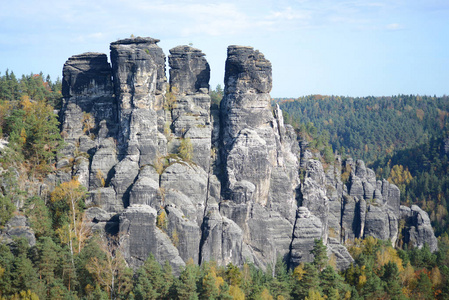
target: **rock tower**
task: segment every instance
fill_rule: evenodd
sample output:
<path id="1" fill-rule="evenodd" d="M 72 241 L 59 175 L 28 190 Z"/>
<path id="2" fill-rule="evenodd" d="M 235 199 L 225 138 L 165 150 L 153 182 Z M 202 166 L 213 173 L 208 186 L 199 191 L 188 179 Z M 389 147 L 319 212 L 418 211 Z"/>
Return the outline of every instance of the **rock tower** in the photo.
<path id="1" fill-rule="evenodd" d="M 140 266 L 151 252 L 159 262 L 168 261 L 177 273 L 190 258 L 199 264 L 212 259 L 223 265 L 230 263 L 240 265 L 248 261 L 262 268 L 275 264 L 279 255 L 292 267 L 303 261 L 311 261 L 314 239 L 323 239 L 330 255 L 334 255 L 339 269 L 345 269 L 353 260 L 343 245 L 345 241 L 369 235 L 396 243 L 400 229 L 407 242 L 419 247 L 427 242 L 434 251 L 437 244 L 427 214 L 415 206 L 409 208 L 400 206 L 398 188 L 384 180 L 376 180 L 374 173 L 360 161 L 347 160 L 343 165 L 338 155 L 334 163 L 324 169 L 316 153 L 312 154 L 298 142 L 294 129 L 283 122 L 282 110 L 271 107 L 272 74 L 270 61 L 251 47 L 229 46 L 226 63 L 224 96 L 218 111 L 211 108 L 209 92 L 210 67 L 202 51 L 188 46 L 179 46 L 170 50 L 168 60 L 170 79 L 166 79 L 166 58 L 156 39 L 139 37 L 111 42 L 110 65 L 105 54 L 86 53 L 69 58 L 63 69 L 63 106 L 60 113 L 63 134 L 67 144 L 58 163 L 61 167 L 54 181 L 68 181 L 74 176 L 89 190 L 86 213 L 94 230 L 119 236 L 120 246 L 128 263 L 134 267 Z M 348 182 L 342 181 L 342 170 L 350 170 Z M 399 228 L 399 219 L 405 219 L 405 227 Z M 70 172 L 66 167 L 73 161 Z"/>

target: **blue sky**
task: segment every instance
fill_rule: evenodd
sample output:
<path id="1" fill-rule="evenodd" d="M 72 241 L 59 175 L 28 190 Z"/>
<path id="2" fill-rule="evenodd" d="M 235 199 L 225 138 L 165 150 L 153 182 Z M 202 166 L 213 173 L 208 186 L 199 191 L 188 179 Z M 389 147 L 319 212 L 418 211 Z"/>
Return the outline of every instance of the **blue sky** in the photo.
<path id="1" fill-rule="evenodd" d="M 133 35 L 138 36 L 148 36 L 160 39 L 159 45 L 167 55 L 172 47 L 191 43 L 204 52 L 211 66 L 211 86 L 223 85 L 224 67 L 227 46 L 232 44 L 252 46 L 261 51 L 273 64 L 273 97 L 296 97 L 312 94 L 363 96 L 375 96 L 405 94 L 438 95 L 449 94 L 449 0 L 350 0 L 346 1 L 316 0 L 203 1 L 89 0 L 24 0 L 18 1 L 0 0 L 0 71 L 3 75 L 7 68 L 14 71 L 16 75 L 44 72 L 54 78 L 61 76 L 63 63 L 72 55 L 90 51 L 108 53 L 110 42 Z"/>

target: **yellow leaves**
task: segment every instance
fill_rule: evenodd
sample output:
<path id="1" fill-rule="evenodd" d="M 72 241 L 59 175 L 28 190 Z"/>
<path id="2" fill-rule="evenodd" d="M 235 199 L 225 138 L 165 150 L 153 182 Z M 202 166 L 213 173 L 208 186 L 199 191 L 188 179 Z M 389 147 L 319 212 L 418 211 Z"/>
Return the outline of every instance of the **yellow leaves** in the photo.
<path id="1" fill-rule="evenodd" d="M 97 170 L 96 174 L 96 178 L 100 181 L 101 187 L 104 187 L 106 183 L 105 181 L 105 177 L 104 173 L 100 170 Z"/>
<path id="2" fill-rule="evenodd" d="M 348 246 L 348 250 L 350 253 L 352 257 L 357 257 L 362 253 L 369 254 L 367 255 L 373 254 L 378 242 L 377 243 L 377 239 L 376 239 L 371 236 L 369 236 L 364 239 L 357 239 L 357 238 L 352 241 L 347 242 Z"/>
<path id="3" fill-rule="evenodd" d="M 39 300 L 39 299 L 38 295 L 30 290 L 26 290 L 28 291 L 20 291 L 20 292 L 13 295 L 10 299 L 13 300 Z"/>
<path id="4" fill-rule="evenodd" d="M 125 271 L 126 267 L 126 263 L 120 249 L 116 245 L 117 240 L 113 240 L 104 238 L 100 240 L 100 248 L 104 255 L 99 257 L 92 257 L 86 267 L 87 271 L 95 278 L 96 283 L 105 288 L 112 300 L 113 298 L 113 293 L 116 288 L 120 289 L 120 285 L 126 276 Z"/>
<path id="5" fill-rule="evenodd" d="M 432 284 L 432 286 L 439 286 L 443 281 L 442 275 L 438 267 L 439 266 L 435 266 L 431 271 L 430 277 Z"/>
<path id="6" fill-rule="evenodd" d="M 93 116 L 89 113 L 83 112 L 83 117 L 82 121 L 83 127 L 83 133 L 90 135 L 91 130 L 95 127 L 95 121 Z"/>
<path id="7" fill-rule="evenodd" d="M 56 203 L 60 202 L 64 203 L 68 205 L 71 216 L 70 224 L 61 224 L 62 226 L 56 230 L 60 236 L 63 243 L 70 243 L 70 247 L 73 252 L 72 241 L 75 237 L 79 239 L 81 233 L 79 230 L 81 228 L 86 226 L 79 225 L 79 202 L 84 199 L 86 195 L 86 191 L 83 186 L 81 186 L 77 179 L 72 179 L 71 181 L 63 183 L 56 187 L 51 194 L 50 199 L 52 203 Z M 65 208 L 60 208 L 55 212 L 61 215 L 65 214 Z M 79 228 L 77 227 L 82 226 Z"/>
<path id="8" fill-rule="evenodd" d="M 175 228 L 172 233 L 171 239 L 174 246 L 177 247 L 178 247 L 179 243 L 179 236 L 177 232 L 176 228 Z"/>
<path id="9" fill-rule="evenodd" d="M 167 167 L 166 165 L 169 163 L 165 162 L 168 160 L 164 157 L 160 156 L 158 156 L 155 161 L 151 166 L 154 168 L 158 175 L 162 175 L 162 174 L 165 170 Z"/>
<path id="10" fill-rule="evenodd" d="M 351 171 L 351 167 L 347 164 L 343 170 L 342 170 L 343 172 L 341 176 L 341 179 L 343 182 L 344 183 L 348 182 L 350 175 Z"/>
<path id="11" fill-rule="evenodd" d="M 402 259 L 398 256 L 397 251 L 391 247 L 382 247 L 382 249 L 376 253 L 376 266 L 380 268 L 389 262 L 392 262 L 396 264 L 399 272 L 403 272 L 404 268 L 402 263 Z"/>
<path id="12" fill-rule="evenodd" d="M 301 280 L 303 276 L 306 272 L 304 269 L 304 263 L 302 263 L 296 267 L 293 272 L 293 277 L 298 281 L 300 281 Z"/>
<path id="13" fill-rule="evenodd" d="M 423 110 L 421 109 L 416 109 L 416 115 L 419 120 L 422 121 L 425 114 Z"/>
<path id="14" fill-rule="evenodd" d="M 362 274 L 364 275 L 360 275 L 358 279 L 358 285 L 357 283 L 358 288 L 360 288 L 364 286 L 367 281 L 366 275 Z"/>
<path id="15" fill-rule="evenodd" d="M 229 293 L 234 300 L 243 300 L 245 299 L 245 295 L 243 291 L 237 286 L 233 285 L 231 285 L 229 289 Z"/>
<path id="16" fill-rule="evenodd" d="M 179 92 L 177 88 L 173 86 L 167 86 L 167 90 L 165 99 L 164 108 L 166 110 L 171 111 L 177 107 L 177 101 L 176 94 L 180 93 Z"/>
<path id="17" fill-rule="evenodd" d="M 20 107 L 25 111 L 26 115 L 29 115 L 34 109 L 32 102 L 30 101 L 30 97 L 27 95 L 23 95 L 21 98 L 20 103 Z"/>
<path id="18" fill-rule="evenodd" d="M 166 217 L 167 216 L 165 211 L 163 208 L 158 215 L 157 218 L 156 222 L 156 226 L 162 230 L 166 231 L 168 224 Z"/>
<path id="19" fill-rule="evenodd" d="M 191 141 L 190 138 L 182 138 L 181 141 L 180 145 L 178 149 L 179 155 L 181 158 L 183 160 L 187 162 L 192 160 L 193 156 L 193 146 Z"/>
<path id="20" fill-rule="evenodd" d="M 415 278 L 415 273 L 414 269 L 411 265 L 409 261 L 406 266 L 402 272 L 400 273 L 400 277 L 403 285 L 406 286 L 410 285 L 410 284 Z"/>
<path id="21" fill-rule="evenodd" d="M 219 289 L 224 282 L 224 279 L 216 274 L 216 267 L 214 264 L 210 263 L 208 266 L 208 271 L 206 275 L 204 276 L 203 281 L 203 285 L 207 285 L 206 284 L 209 278 L 212 278 L 215 283 L 216 288 Z"/>
<path id="22" fill-rule="evenodd" d="M 334 267 L 332 268 L 337 269 L 337 258 L 335 254 L 333 253 L 332 253 L 329 259 L 328 264 L 328 265 Z"/>
<path id="23" fill-rule="evenodd" d="M 326 298 L 323 298 L 319 292 L 320 291 L 318 291 L 314 289 L 310 289 L 308 293 L 308 296 L 304 299 L 309 300 L 323 300 Z"/>
<path id="24" fill-rule="evenodd" d="M 265 287 L 260 295 L 259 299 L 264 300 L 273 300 L 273 298 L 269 292 L 267 288 L 266 289 Z M 313 298 L 313 299 L 317 299 L 318 300 L 317 298 Z M 321 299 L 323 299 L 322 297 Z"/>
<path id="25" fill-rule="evenodd" d="M 56 187 L 52 193 L 51 194 L 51 200 L 52 202 L 63 201 L 61 200 L 67 201 L 71 201 L 70 198 L 80 200 L 85 194 L 85 192 L 80 189 L 80 184 L 78 180 L 74 179 L 70 180 L 72 181 L 66 182 L 65 182 Z"/>
<path id="26" fill-rule="evenodd" d="M 413 178 L 407 167 L 404 171 L 404 167 L 401 165 L 394 165 L 392 169 L 391 170 L 388 180 L 391 183 L 397 184 L 395 185 L 409 184 L 410 182 Z"/>
<path id="27" fill-rule="evenodd" d="M 22 146 L 25 145 L 27 136 L 26 131 L 24 127 L 23 126 L 20 132 L 20 137 L 19 141 Z"/>
<path id="28" fill-rule="evenodd" d="M 69 244 L 70 242 L 73 238 L 71 234 L 72 230 L 72 229 L 69 224 L 65 224 L 57 229 L 56 230 L 55 232 L 62 244 Z"/>

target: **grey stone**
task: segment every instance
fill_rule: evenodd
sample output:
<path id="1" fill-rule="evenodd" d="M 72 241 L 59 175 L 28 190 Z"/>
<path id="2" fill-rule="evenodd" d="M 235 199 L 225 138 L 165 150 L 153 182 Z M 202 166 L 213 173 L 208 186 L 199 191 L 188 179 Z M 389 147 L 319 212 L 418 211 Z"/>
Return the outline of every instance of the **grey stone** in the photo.
<path id="1" fill-rule="evenodd" d="M 284 124 L 282 112 L 278 106 L 271 108 L 272 75 L 270 62 L 259 51 L 243 46 L 229 46 L 226 63 L 224 96 L 218 109 L 214 106 L 212 110 L 209 89 L 210 68 L 202 51 L 188 46 L 179 46 L 169 50 L 170 82 L 166 79 L 165 56 L 156 39 L 137 37 L 114 42 L 110 44 L 112 68 L 104 54 L 87 53 L 71 57 L 63 67 L 63 104 L 60 115 L 66 145 L 57 164 L 58 171 L 38 186 L 42 194 L 48 194 L 58 183 L 69 181 L 74 176 L 89 189 L 86 214 L 93 232 L 120 234 L 120 246 L 129 265 L 136 270 L 152 252 L 160 263 L 168 260 L 177 274 L 190 258 L 199 263 L 214 260 L 221 265 L 251 262 L 263 269 L 275 263 L 277 257 L 289 258 L 289 268 L 310 260 L 315 239 L 322 239 L 340 271 L 346 268 L 354 261 L 343 245 L 346 241 L 370 235 L 396 243 L 400 229 L 408 243 L 421 247 L 426 243 L 435 251 L 436 241 L 427 214 L 418 208 L 400 208 L 399 188 L 385 180 L 376 182 L 375 173 L 360 160 L 347 159 L 344 164 L 351 172 L 349 184 L 341 182 L 342 162 L 340 155 L 323 169 L 319 151 L 310 152 L 306 139 L 299 141 L 292 126 Z M 187 138 L 193 148 L 191 160 L 177 156 L 182 140 Z M 164 225 L 156 226 L 157 213 L 166 214 Z M 93 117 L 93 125 L 86 127 L 88 113 Z M 405 219 L 405 228 L 399 228 L 399 219 Z"/>
<path id="2" fill-rule="evenodd" d="M 34 232 L 30 226 L 28 221 L 26 217 L 22 215 L 15 215 L 6 223 L 4 228 L 0 232 L 0 237 L 3 241 L 1 242 L 9 243 L 13 243 L 13 238 L 18 237 L 24 237 L 27 241 L 29 246 L 34 246 L 36 243 L 36 238 Z"/>
<path id="3" fill-rule="evenodd" d="M 173 243 L 178 250 L 180 256 L 185 262 L 192 258 L 195 263 L 199 261 L 200 250 L 201 231 L 199 227 L 196 222 L 191 221 L 185 216 L 181 210 L 177 208 L 170 205 L 167 205 L 165 208 L 167 215 L 167 234 L 171 239 Z"/>
<path id="4" fill-rule="evenodd" d="M 89 196 L 86 200 L 86 205 L 89 207 L 98 207 L 108 212 L 117 213 L 123 211 L 124 207 L 122 199 L 117 197 L 115 190 L 111 187 L 106 187 L 102 188 L 99 188 L 95 190 L 89 190 Z"/>
<path id="5" fill-rule="evenodd" d="M 193 94 L 199 92 L 201 88 L 209 89 L 210 69 L 209 65 L 204 57 L 205 55 L 198 49 L 188 46 L 177 46 L 177 47 L 170 49 L 169 61 L 170 69 L 170 86 L 177 89 L 178 92 L 182 94 Z"/>
<path id="6" fill-rule="evenodd" d="M 206 262 L 214 259 L 219 265 L 227 265 L 230 263 L 237 265 L 242 265 L 247 259 L 251 259 L 252 255 L 245 256 L 243 249 L 244 245 L 243 240 L 243 231 L 236 223 L 229 219 L 220 215 L 217 205 L 215 208 L 210 208 L 205 216 L 202 234 L 201 253 L 201 262 Z"/>
<path id="7" fill-rule="evenodd" d="M 328 255 L 329 258 L 332 259 L 335 257 L 336 263 L 336 269 L 339 271 L 345 270 L 350 267 L 351 264 L 354 263 L 354 260 L 348 251 L 346 247 L 341 244 L 340 244 L 338 240 L 333 238 L 329 238 L 327 243 Z"/>
<path id="8" fill-rule="evenodd" d="M 155 209 L 147 205 L 131 205 L 120 216 L 120 240 L 121 248 L 128 263 L 135 269 L 142 265 L 151 252 L 159 263 L 163 264 L 166 261 L 168 261 L 177 275 L 182 267 L 186 265 L 180 256 L 178 251 L 168 236 L 158 228 L 156 226 L 156 219 L 157 213 Z"/>
<path id="9" fill-rule="evenodd" d="M 293 239 L 291 244 L 290 259 L 290 266 L 294 268 L 302 262 L 313 262 L 313 255 L 309 252 L 314 248 L 314 239 L 322 239 L 323 235 L 323 229 L 321 221 L 315 216 L 305 207 L 298 207 L 297 212 L 297 217 L 295 227 L 294 226 Z"/>
<path id="10" fill-rule="evenodd" d="M 379 239 L 386 240 L 390 239 L 390 227 L 388 214 L 385 214 L 385 211 L 381 208 L 373 205 L 369 205 L 366 215 L 364 235 L 367 236 L 372 236 Z"/>
<path id="11" fill-rule="evenodd" d="M 432 252 L 438 250 L 438 243 L 431 226 L 430 221 L 428 214 L 417 206 L 413 204 L 411 208 L 403 206 L 400 206 L 401 219 L 405 219 L 405 243 L 411 244 L 415 247 L 422 248 L 426 242 Z"/>

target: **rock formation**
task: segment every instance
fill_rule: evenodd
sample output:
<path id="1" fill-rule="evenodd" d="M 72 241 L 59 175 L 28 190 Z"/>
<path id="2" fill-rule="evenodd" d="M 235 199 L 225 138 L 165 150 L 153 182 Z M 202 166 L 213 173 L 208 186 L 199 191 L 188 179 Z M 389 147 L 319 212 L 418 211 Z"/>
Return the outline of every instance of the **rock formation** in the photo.
<path id="1" fill-rule="evenodd" d="M 310 261 L 314 258 L 310 253 L 316 239 L 322 239 L 327 246 L 329 255 L 335 257 L 339 269 L 345 269 L 353 260 L 343 245 L 345 241 L 370 235 L 395 242 L 401 232 L 407 243 L 420 247 L 426 242 L 435 250 L 436 242 L 427 214 L 417 207 L 408 208 L 399 206 L 399 188 L 385 181 L 376 180 L 374 172 L 361 161 L 347 160 L 343 167 L 340 157 L 324 168 L 317 155 L 309 152 L 304 141 L 299 142 L 292 127 L 284 123 L 280 107 L 271 108 L 270 92 L 272 85 L 271 63 L 258 51 L 250 47 L 229 46 L 225 72 L 225 92 L 219 111 L 212 110 L 209 94 L 210 67 L 201 51 L 189 46 L 179 46 L 171 49 L 168 59 L 170 77 L 167 83 L 165 68 L 166 58 L 156 39 L 139 37 L 111 42 L 111 66 L 105 54 L 87 53 L 71 57 L 64 66 L 63 88 L 64 104 L 61 112 L 62 128 L 67 145 L 58 163 L 61 168 L 54 180 L 65 181 L 74 176 L 90 190 L 86 213 L 94 230 L 119 235 L 120 246 L 128 263 L 135 268 L 141 265 L 151 252 L 159 262 L 168 261 L 177 272 L 190 258 L 199 263 L 213 259 L 223 265 L 230 263 L 240 265 L 249 260 L 264 269 L 281 255 L 291 268 L 303 261 Z M 399 228 L 399 219 L 406 220 L 404 228 Z M 342 172 L 348 172 L 348 179 L 342 177 Z"/>

